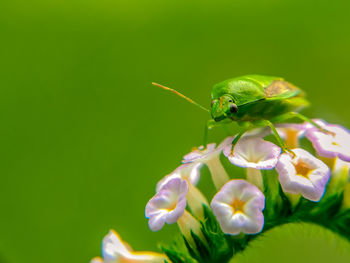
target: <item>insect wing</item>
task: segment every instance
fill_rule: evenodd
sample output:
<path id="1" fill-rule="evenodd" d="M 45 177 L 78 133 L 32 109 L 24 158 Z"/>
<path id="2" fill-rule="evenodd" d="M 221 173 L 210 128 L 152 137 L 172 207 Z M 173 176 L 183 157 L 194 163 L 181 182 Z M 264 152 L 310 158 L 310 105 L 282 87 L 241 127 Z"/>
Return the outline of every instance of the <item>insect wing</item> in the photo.
<path id="1" fill-rule="evenodd" d="M 277 80 L 273 82 L 268 87 L 264 88 L 264 93 L 266 97 L 267 100 L 281 100 L 291 98 L 299 95 L 299 96 L 304 94 L 301 90 L 290 83 L 282 80 Z"/>

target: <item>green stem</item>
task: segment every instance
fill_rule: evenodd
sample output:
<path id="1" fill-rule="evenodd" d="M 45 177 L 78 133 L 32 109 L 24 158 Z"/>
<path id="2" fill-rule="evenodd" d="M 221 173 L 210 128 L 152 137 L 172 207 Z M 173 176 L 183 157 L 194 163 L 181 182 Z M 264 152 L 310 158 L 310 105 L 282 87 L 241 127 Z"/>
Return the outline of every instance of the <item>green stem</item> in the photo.
<path id="1" fill-rule="evenodd" d="M 261 172 L 259 169 L 251 168 L 247 168 L 246 171 L 247 181 L 255 185 L 262 191 L 264 190 L 263 182 Z"/>
<path id="2" fill-rule="evenodd" d="M 187 194 L 186 197 L 188 204 L 189 207 L 194 216 L 196 216 L 199 220 L 203 220 L 204 218 L 203 204 L 207 206 L 209 206 L 207 200 L 198 188 L 193 185 L 189 180 L 187 180 L 188 186 L 189 189 Z"/>
<path id="3" fill-rule="evenodd" d="M 230 180 L 230 179 L 225 169 L 220 161 L 219 156 L 214 158 L 206 162 L 207 165 L 211 174 L 213 182 L 217 190 L 221 189 L 221 188 L 224 184 Z"/>
<path id="4" fill-rule="evenodd" d="M 206 244 L 207 244 L 207 242 L 202 232 L 200 223 L 188 212 L 185 210 L 183 214 L 178 220 L 177 222 L 180 230 L 182 234 L 191 245 L 191 246 L 196 247 L 195 243 L 191 234 L 191 231 L 195 234 Z"/>

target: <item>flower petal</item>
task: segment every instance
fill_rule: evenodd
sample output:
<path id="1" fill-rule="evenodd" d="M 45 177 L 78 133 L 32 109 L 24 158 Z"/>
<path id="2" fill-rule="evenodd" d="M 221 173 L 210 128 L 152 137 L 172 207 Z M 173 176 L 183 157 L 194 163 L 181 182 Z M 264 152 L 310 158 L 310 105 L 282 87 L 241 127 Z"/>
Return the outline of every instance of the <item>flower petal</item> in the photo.
<path id="1" fill-rule="evenodd" d="M 210 143 L 212 144 L 208 144 L 206 147 L 202 146 L 196 148 L 191 152 L 187 154 L 183 157 L 183 163 L 195 162 L 196 161 L 205 162 L 206 159 L 211 157 L 212 154 L 217 154 L 216 148 L 216 144 L 214 143 Z"/>
<path id="2" fill-rule="evenodd" d="M 324 129 L 329 131 L 332 133 L 326 133 L 315 128 L 310 130 L 306 133 L 306 137 L 311 141 L 314 147 L 319 155 L 324 157 L 331 158 L 338 157 L 344 161 L 350 162 L 350 132 L 342 126 L 338 125 L 327 124 L 323 126 Z"/>
<path id="3" fill-rule="evenodd" d="M 131 254 L 130 253 L 123 243 L 121 239 L 117 233 L 113 230 L 110 230 L 109 232 L 104 238 L 102 242 L 102 252 L 103 258 L 105 261 L 112 260 L 117 260 L 121 258 L 122 257 L 126 257 Z"/>
<path id="4" fill-rule="evenodd" d="M 225 156 L 228 157 L 229 161 L 235 165 L 242 167 L 260 169 L 270 169 L 274 168 L 278 161 L 278 158 L 281 152 L 281 148 L 270 142 L 264 140 L 260 138 L 251 137 L 247 138 L 242 138 L 237 142 L 232 153 L 232 145 L 225 147 L 223 151 Z"/>
<path id="5" fill-rule="evenodd" d="M 149 218 L 149 226 L 152 231 L 158 231 L 164 226 L 165 222 L 169 224 L 175 223 L 182 215 L 186 207 L 186 199 L 185 197 L 188 191 L 188 186 L 186 181 L 179 178 L 173 178 L 167 182 L 155 196 L 147 203 L 145 213 L 146 218 Z"/>

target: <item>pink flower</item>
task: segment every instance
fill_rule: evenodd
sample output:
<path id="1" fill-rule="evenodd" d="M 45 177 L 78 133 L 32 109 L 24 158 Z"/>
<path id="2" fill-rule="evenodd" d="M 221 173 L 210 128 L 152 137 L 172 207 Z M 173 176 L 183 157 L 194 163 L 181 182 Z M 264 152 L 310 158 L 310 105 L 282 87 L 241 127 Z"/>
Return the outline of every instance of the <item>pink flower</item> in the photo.
<path id="1" fill-rule="evenodd" d="M 242 167 L 260 169 L 273 169 L 278 161 L 278 158 L 281 152 L 281 148 L 272 143 L 259 138 L 251 137 L 246 138 L 241 138 L 237 143 L 232 152 L 232 145 L 226 146 L 223 150 L 224 154 L 229 160 L 233 164 Z"/>
<path id="2" fill-rule="evenodd" d="M 262 212 L 265 205 L 265 198 L 262 192 L 255 186 L 243 180 L 231 180 L 223 186 L 219 192 L 214 197 L 211 203 L 211 207 L 220 225 L 223 232 L 232 235 L 237 235 L 242 232 L 249 234 L 254 234 L 258 233 L 262 230 L 264 223 L 264 217 Z"/>
<path id="3" fill-rule="evenodd" d="M 331 133 L 326 133 L 317 129 L 311 129 L 306 133 L 306 137 L 311 141 L 318 154 L 321 156 L 329 158 L 339 157 L 342 161 L 350 162 L 350 131 L 339 125 L 326 124 L 321 127 Z"/>
<path id="4" fill-rule="evenodd" d="M 171 179 L 179 178 L 187 181 L 188 187 L 188 191 L 186 197 L 188 206 L 189 206 L 192 212 L 197 218 L 204 219 L 203 204 L 208 206 L 207 200 L 205 197 L 195 185 L 199 180 L 200 175 L 199 172 L 200 166 L 203 164 L 199 163 L 188 163 L 180 166 L 174 171 L 169 175 L 168 175 L 158 182 L 156 189 L 156 192 L 159 192 Z"/>
<path id="5" fill-rule="evenodd" d="M 286 153 L 282 154 L 276 167 L 281 185 L 284 192 L 294 194 L 301 194 L 303 197 L 312 201 L 319 201 L 322 197 L 325 191 L 325 189 L 330 177 L 330 169 L 320 160 L 316 158 L 308 152 L 302 149 L 292 149 L 296 156 L 293 159 L 290 154 Z"/>
<path id="6" fill-rule="evenodd" d="M 168 181 L 154 197 L 147 203 L 145 212 L 146 218 L 149 218 L 149 226 L 152 231 L 158 231 L 163 227 L 165 223 L 172 224 L 176 222 L 183 214 L 185 210 L 186 206 L 186 199 L 185 197 L 188 191 L 188 186 L 186 181 L 179 178 L 175 178 Z"/>

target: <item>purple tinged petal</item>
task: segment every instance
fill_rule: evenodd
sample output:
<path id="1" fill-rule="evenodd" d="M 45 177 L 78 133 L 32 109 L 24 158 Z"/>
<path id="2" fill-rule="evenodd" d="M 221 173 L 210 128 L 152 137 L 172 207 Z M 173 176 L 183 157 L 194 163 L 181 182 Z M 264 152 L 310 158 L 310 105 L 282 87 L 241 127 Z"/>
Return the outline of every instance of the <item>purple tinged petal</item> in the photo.
<path id="1" fill-rule="evenodd" d="M 264 218 L 262 212 L 265 205 L 265 198 L 263 194 L 256 186 L 249 183 L 244 180 L 232 180 L 225 184 L 214 197 L 211 203 L 211 207 L 224 233 L 235 235 L 241 233 L 254 234 L 259 232 L 262 230 L 264 223 Z M 234 211 L 233 202 L 238 202 L 244 205 L 242 211 Z"/>
<path id="2" fill-rule="evenodd" d="M 164 226 L 165 222 L 169 224 L 174 223 L 182 216 L 186 207 L 186 199 L 185 197 L 188 191 L 188 186 L 186 181 L 179 178 L 173 178 L 164 184 L 160 191 L 148 202 L 146 206 L 145 213 L 146 218 L 149 218 L 149 226 L 151 230 L 156 231 L 160 230 Z"/>
<path id="3" fill-rule="evenodd" d="M 183 163 L 195 162 L 196 161 L 205 162 L 205 159 L 210 157 L 212 154 L 217 154 L 216 148 L 216 144 L 215 143 L 211 143 L 210 145 L 209 143 L 205 149 L 203 146 L 198 147 L 194 150 L 183 157 Z"/>
<path id="4" fill-rule="evenodd" d="M 187 163 L 181 165 L 177 168 L 170 174 L 161 179 L 157 184 L 156 188 L 156 192 L 158 192 L 162 189 L 164 185 L 170 181 L 172 179 L 179 178 L 185 180 L 189 179 L 190 181 L 193 185 L 197 185 L 200 178 L 200 170 L 203 164 L 199 163 Z"/>
<path id="5" fill-rule="evenodd" d="M 166 217 L 166 222 L 167 224 L 171 224 L 176 223 L 178 219 L 182 216 L 185 210 L 187 203 L 186 198 L 183 197 L 179 199 L 176 206 L 174 210 L 169 211 Z"/>
<path id="6" fill-rule="evenodd" d="M 296 157 L 292 159 L 290 155 L 286 153 L 282 154 L 278 163 L 276 166 L 276 169 L 279 175 L 279 180 L 281 184 L 283 190 L 288 193 L 297 194 L 301 194 L 303 197 L 312 201 L 319 201 L 322 197 L 325 191 L 326 184 L 328 183 L 330 175 L 330 171 L 328 167 L 320 160 L 316 158 L 312 155 L 306 151 L 302 149 L 293 149 L 293 151 L 296 155 Z M 300 161 L 310 170 L 307 175 L 308 176 L 298 175 L 297 172 L 296 167 Z"/>
<path id="7" fill-rule="evenodd" d="M 156 186 L 156 192 L 158 192 L 162 190 L 163 186 L 167 184 L 170 180 L 177 178 L 182 178 L 180 174 L 178 173 L 173 173 L 171 174 L 170 174 L 166 176 L 159 181 Z"/>
<path id="8" fill-rule="evenodd" d="M 253 138 L 241 138 L 236 144 L 232 155 L 232 146 L 226 146 L 223 151 L 224 155 L 228 157 L 229 161 L 235 165 L 242 167 L 258 169 L 270 169 L 274 168 L 278 161 L 278 158 L 281 153 L 281 148 L 276 145 L 272 143 L 259 138 L 251 137 Z"/>
<path id="9" fill-rule="evenodd" d="M 195 163 L 193 166 L 193 168 L 190 173 L 189 178 L 191 183 L 196 186 L 198 184 L 200 177 L 200 170 L 202 166 L 202 164 L 200 163 Z"/>
<path id="10" fill-rule="evenodd" d="M 149 220 L 148 224 L 150 229 L 153 231 L 158 231 L 164 226 L 166 218 L 166 212 L 162 212 L 164 213 L 160 213 L 152 215 L 149 219 Z"/>
<path id="11" fill-rule="evenodd" d="M 339 125 L 327 124 L 322 126 L 324 129 L 334 133 L 334 135 L 325 133 L 315 128 L 308 130 L 306 136 L 312 143 L 314 147 L 319 155 L 324 157 L 331 158 L 338 157 L 344 161 L 350 161 L 350 131 Z"/>
<path id="12" fill-rule="evenodd" d="M 233 136 L 232 136 L 225 138 L 219 145 L 217 148 L 218 150 L 219 148 L 222 152 L 222 149 L 226 147 L 227 146 L 232 145 L 232 143 L 235 137 Z"/>
<path id="13" fill-rule="evenodd" d="M 261 211 L 257 211 L 255 215 L 254 220 L 249 218 L 248 221 L 247 219 L 243 228 L 243 232 L 249 234 L 256 234 L 261 232 L 263 228 L 264 224 L 264 217 L 262 212 Z"/>

